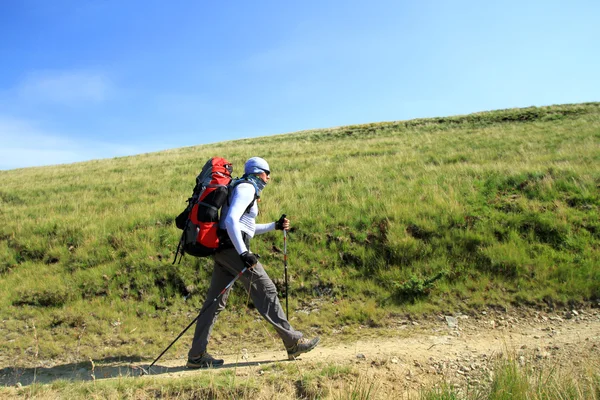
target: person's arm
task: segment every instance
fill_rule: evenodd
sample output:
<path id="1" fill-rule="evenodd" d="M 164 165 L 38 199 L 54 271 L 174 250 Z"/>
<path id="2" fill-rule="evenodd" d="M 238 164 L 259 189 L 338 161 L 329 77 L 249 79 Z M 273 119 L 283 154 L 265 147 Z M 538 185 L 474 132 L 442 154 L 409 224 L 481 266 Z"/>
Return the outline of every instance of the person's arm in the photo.
<path id="1" fill-rule="evenodd" d="M 275 230 L 275 222 L 271 222 L 273 223 L 260 224 L 256 224 L 255 230 L 255 234 L 257 234 L 257 235 L 269 232 Z"/>
<path id="2" fill-rule="evenodd" d="M 275 230 L 289 230 L 290 226 L 289 220 L 282 215 L 282 216 L 278 221 L 270 223 L 264 224 L 257 224 L 255 230 L 255 234 L 260 234 L 268 232 Z"/>
<path id="3" fill-rule="evenodd" d="M 247 208 L 254 199 L 255 192 L 254 185 L 242 183 L 235 187 L 230 206 L 225 221 L 226 230 L 235 248 L 240 255 L 243 253 L 248 251 L 243 239 L 240 220 Z"/>

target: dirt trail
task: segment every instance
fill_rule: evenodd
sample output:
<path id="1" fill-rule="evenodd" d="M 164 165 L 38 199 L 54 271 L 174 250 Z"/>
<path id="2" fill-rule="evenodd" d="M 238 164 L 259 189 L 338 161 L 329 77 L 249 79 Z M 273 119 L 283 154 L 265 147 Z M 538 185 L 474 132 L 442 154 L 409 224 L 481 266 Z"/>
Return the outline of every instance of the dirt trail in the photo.
<path id="1" fill-rule="evenodd" d="M 376 376 L 381 389 L 388 393 L 400 392 L 419 387 L 441 378 L 458 384 L 475 383 L 488 379 L 496 357 L 508 352 L 521 363 L 549 363 L 569 368 L 576 364 L 600 359 L 600 312 L 596 309 L 549 314 L 532 311 L 521 311 L 517 313 L 484 313 L 474 316 L 439 316 L 419 321 L 396 321 L 396 328 L 383 330 L 368 328 L 363 330 L 370 339 L 359 339 L 353 343 L 336 344 L 336 335 L 325 337 L 318 348 L 295 361 L 300 369 L 322 363 L 355 366 L 367 376 Z M 8 366 L 0 370 L 0 386 L 28 385 L 34 382 L 48 383 L 58 379 L 79 380 L 106 379 L 122 376 L 141 375 L 140 370 L 126 362 L 97 365 L 88 363 L 60 365 L 44 368 L 23 368 Z M 214 370 L 233 369 L 239 376 L 265 373 L 264 365 L 274 365 L 287 359 L 284 350 L 254 353 L 243 350 L 238 354 L 224 354 L 225 366 Z M 188 370 L 183 367 L 185 360 L 170 360 L 166 359 L 152 368 L 152 375 L 173 378 L 205 373 L 205 370 Z"/>

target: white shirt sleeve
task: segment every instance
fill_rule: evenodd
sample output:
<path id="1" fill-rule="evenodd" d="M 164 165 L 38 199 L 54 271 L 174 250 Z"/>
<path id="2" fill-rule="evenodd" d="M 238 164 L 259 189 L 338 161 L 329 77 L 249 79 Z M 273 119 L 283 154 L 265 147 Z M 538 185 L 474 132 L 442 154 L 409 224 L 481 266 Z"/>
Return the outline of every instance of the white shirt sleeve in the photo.
<path id="1" fill-rule="evenodd" d="M 231 203 L 225 220 L 226 229 L 231 240 L 236 250 L 241 254 L 248 251 L 242 236 L 242 226 L 240 221 L 247 208 L 254 199 L 255 193 L 255 188 L 250 184 L 240 184 L 235 187 L 235 191 L 231 199 Z"/>
<path id="2" fill-rule="evenodd" d="M 261 224 L 257 224 L 256 227 L 256 234 L 261 234 L 269 232 L 275 230 L 275 222 L 271 222 L 273 223 Z"/>

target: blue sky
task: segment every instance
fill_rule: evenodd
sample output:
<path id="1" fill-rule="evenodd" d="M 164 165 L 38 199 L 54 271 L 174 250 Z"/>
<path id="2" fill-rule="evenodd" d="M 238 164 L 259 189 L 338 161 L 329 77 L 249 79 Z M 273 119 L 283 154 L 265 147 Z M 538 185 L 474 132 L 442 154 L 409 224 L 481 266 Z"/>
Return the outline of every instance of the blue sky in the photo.
<path id="1" fill-rule="evenodd" d="M 592 101 L 600 101 L 600 2 L 594 1 L 379 1 L 229 1 L 225 2 L 136 0 L 0 0 L 0 170 L 129 155 L 220 141 L 353 124 L 463 114 L 494 109 Z"/>

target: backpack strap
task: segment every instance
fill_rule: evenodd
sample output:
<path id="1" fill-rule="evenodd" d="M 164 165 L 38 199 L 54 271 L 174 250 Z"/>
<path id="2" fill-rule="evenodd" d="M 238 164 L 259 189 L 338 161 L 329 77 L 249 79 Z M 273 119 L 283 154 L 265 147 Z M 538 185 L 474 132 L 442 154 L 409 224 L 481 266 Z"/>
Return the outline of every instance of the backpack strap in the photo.
<path id="1" fill-rule="evenodd" d="M 246 207 L 245 213 L 249 213 L 251 208 L 252 208 L 257 199 L 261 198 L 258 194 L 259 190 L 255 182 L 252 181 L 248 179 L 246 175 L 245 174 L 242 178 L 234 180 L 231 185 L 230 188 L 227 200 L 228 207 L 230 204 L 230 198 L 233 192 L 233 189 L 238 185 L 242 183 L 251 183 L 255 189 L 255 193 L 253 201 L 251 202 L 247 208 Z"/>

